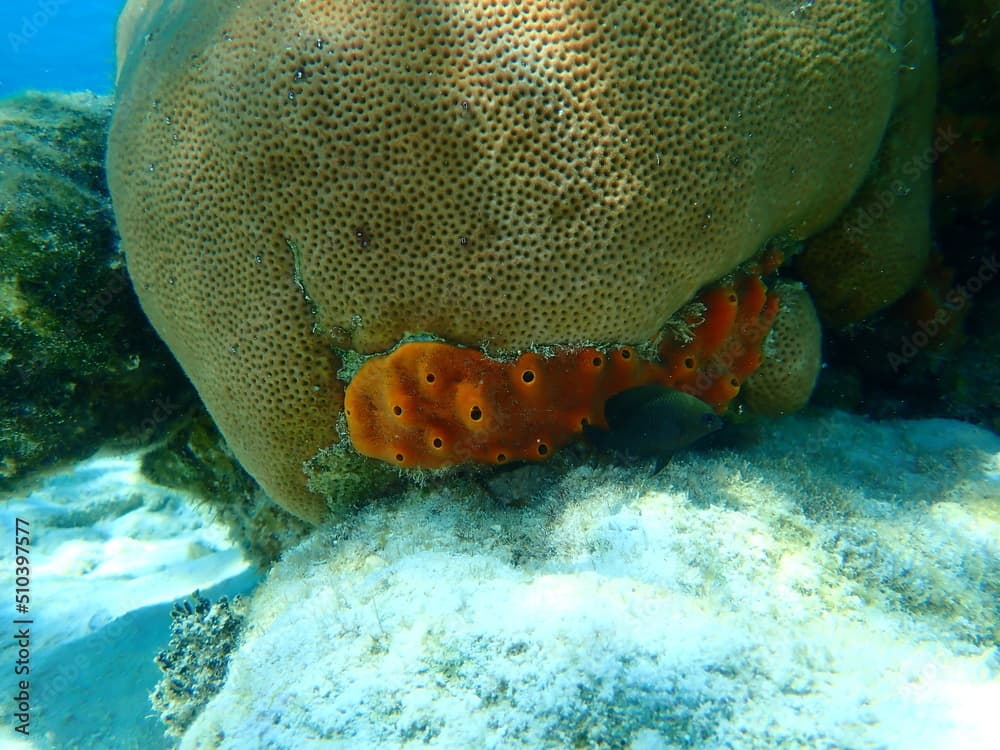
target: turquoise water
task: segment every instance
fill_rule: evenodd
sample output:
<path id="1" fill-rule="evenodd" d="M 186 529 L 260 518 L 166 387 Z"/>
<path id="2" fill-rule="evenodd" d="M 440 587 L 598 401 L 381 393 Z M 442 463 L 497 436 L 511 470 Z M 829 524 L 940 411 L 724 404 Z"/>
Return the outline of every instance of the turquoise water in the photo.
<path id="1" fill-rule="evenodd" d="M 112 85 L 114 23 L 124 0 L 5 0 L 0 6 L 0 96 L 6 96 L 26 89 L 91 90 L 97 93 L 109 93 Z"/>

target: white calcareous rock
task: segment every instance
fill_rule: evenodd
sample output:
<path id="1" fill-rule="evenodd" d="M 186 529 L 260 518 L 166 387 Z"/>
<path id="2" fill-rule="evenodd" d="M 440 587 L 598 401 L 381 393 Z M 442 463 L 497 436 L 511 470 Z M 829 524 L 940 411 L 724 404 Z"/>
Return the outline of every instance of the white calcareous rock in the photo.
<path id="1" fill-rule="evenodd" d="M 550 479 L 526 505 L 502 505 L 473 483 L 428 487 L 370 507 L 349 523 L 316 532 L 275 566 L 252 600 L 249 624 L 223 689 L 188 730 L 182 748 L 543 748 L 797 747 L 985 748 L 1000 735 L 997 601 L 1000 596 L 1000 438 L 970 425 L 944 421 L 875 424 L 843 414 L 785 419 L 750 429 L 734 445 L 676 457 L 664 471 L 652 477 L 648 463 L 631 468 L 581 466 Z"/>

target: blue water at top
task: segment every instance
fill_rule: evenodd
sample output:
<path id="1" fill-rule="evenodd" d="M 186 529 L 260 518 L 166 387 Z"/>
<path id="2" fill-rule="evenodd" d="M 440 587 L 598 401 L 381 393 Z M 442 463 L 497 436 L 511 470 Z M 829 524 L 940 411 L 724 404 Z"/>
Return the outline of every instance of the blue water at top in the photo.
<path id="1" fill-rule="evenodd" d="M 114 24 L 125 0 L 0 0 L 0 96 L 6 96 L 26 89 L 57 90 L 71 91 L 89 89 L 97 93 L 108 93 L 112 89 L 114 58 Z"/>

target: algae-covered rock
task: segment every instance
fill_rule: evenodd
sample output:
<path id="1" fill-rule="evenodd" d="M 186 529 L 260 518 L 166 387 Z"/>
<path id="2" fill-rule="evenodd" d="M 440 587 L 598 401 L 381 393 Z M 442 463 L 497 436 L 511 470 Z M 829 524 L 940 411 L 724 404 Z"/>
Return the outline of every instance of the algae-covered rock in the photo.
<path id="1" fill-rule="evenodd" d="M 91 453 L 112 436 L 134 443 L 163 427 L 194 403 L 189 385 L 138 309 L 117 245 L 103 166 L 110 100 L 88 94 L 71 95 L 31 93 L 0 102 L 0 390 L 0 489 L 10 489 L 15 481 L 50 463 Z"/>
<path id="2" fill-rule="evenodd" d="M 157 655 L 156 662 L 164 675 L 151 696 L 152 705 L 168 728 L 168 733 L 180 736 L 206 704 L 218 691 L 224 682 L 230 655 L 236 646 L 245 618 L 242 612 L 244 608 L 239 596 L 231 603 L 225 596 L 213 604 L 196 592 L 192 595 L 194 606 L 187 602 L 175 604 L 172 612 L 171 639 L 168 647 Z"/>

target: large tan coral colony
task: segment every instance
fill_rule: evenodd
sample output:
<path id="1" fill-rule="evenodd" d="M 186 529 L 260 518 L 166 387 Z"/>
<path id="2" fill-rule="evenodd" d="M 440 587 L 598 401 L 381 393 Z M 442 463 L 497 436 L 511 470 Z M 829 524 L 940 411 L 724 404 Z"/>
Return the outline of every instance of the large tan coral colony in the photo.
<path id="1" fill-rule="evenodd" d="M 928 248 L 926 174 L 908 174 L 906 163 L 929 146 L 934 66 L 930 3 L 889 0 L 758 0 L 381 2 L 244 0 L 129 0 L 119 24 L 117 104 L 110 137 L 108 174 L 130 272 L 144 308 L 191 378 L 239 458 L 280 504 L 311 521 L 324 517 L 325 500 L 307 489 L 302 463 L 341 440 L 335 426 L 343 404 L 340 354 L 385 352 L 409 334 L 429 333 L 449 342 L 513 355 L 538 346 L 645 346 L 699 289 L 735 270 L 774 238 L 875 236 L 875 242 L 800 257 L 809 288 L 843 321 L 843 299 L 861 300 L 856 311 L 865 316 L 902 293 L 919 273 Z M 853 201 L 888 183 L 893 200 L 879 202 L 877 215 Z M 773 368 L 757 391 L 788 379 Z M 818 352 L 815 341 L 772 350 Z"/>

